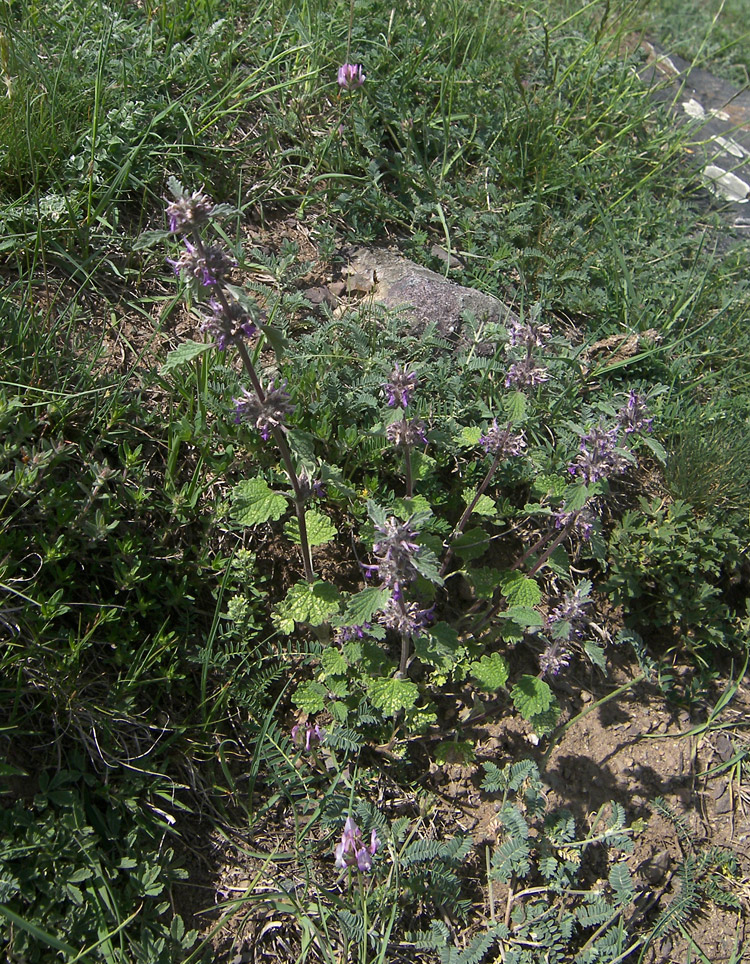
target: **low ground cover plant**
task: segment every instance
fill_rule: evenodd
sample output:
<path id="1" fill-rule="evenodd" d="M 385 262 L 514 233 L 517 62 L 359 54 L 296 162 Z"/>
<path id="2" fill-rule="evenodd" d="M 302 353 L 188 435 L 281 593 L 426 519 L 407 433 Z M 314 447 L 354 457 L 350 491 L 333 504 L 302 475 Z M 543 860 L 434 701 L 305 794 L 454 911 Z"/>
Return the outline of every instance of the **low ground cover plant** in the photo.
<path id="1" fill-rule="evenodd" d="M 712 217 L 688 206 L 697 183 L 682 162 L 685 142 L 648 98 L 624 33 L 632 5 L 591 4 L 579 9 L 429 2 L 401 12 L 374 0 L 356 2 L 103 5 L 73 0 L 54 18 L 33 3 L 8 3 L 0 16 L 2 263 L 0 381 L 0 753 L 0 910 L 8 959 L 155 962 L 213 960 L 214 942 L 249 939 L 258 953 L 284 960 L 614 961 L 648 953 L 650 927 L 678 934 L 688 908 L 726 902 L 738 869 L 727 854 L 707 850 L 684 864 L 682 902 L 641 922 L 626 854 L 643 827 L 614 802 L 587 819 L 547 803 L 541 770 L 572 718 L 560 713 L 579 672 L 600 680 L 632 642 L 644 675 L 661 681 L 687 660 L 689 683 L 671 681 L 671 699 L 699 698 L 720 651 L 741 651 L 746 632 L 743 572 L 748 530 L 744 447 L 726 448 L 747 426 L 746 251 L 712 259 Z M 467 316 L 457 344 L 362 300 L 313 313 L 302 292 L 316 273 L 340 269 L 339 242 L 394 239 L 414 258 L 436 268 L 433 241 L 459 260 L 453 278 L 500 296 L 512 307 L 498 323 Z M 422 776 L 433 768 L 472 767 L 477 753 L 468 723 L 490 717 L 519 719 L 541 756 L 462 775 L 498 818 L 485 845 L 447 824 Z M 194 857 L 213 832 L 253 864 L 250 885 L 218 907 Z M 308 250 L 273 233 L 292 211 Z M 606 353 L 633 338 L 634 353 Z"/>

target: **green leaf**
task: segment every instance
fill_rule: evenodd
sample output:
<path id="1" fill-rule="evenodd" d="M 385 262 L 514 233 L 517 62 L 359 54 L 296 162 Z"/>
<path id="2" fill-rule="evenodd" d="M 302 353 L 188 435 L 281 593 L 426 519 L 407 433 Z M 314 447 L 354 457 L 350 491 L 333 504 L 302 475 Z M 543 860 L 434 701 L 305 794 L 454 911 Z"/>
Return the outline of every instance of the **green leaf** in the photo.
<path id="1" fill-rule="evenodd" d="M 472 513 L 483 517 L 492 518 L 497 515 L 497 507 L 495 501 L 486 495 L 481 495 L 476 505 L 472 511 Z M 464 502 L 469 505 L 475 494 L 474 490 L 466 490 L 463 495 Z"/>
<path id="2" fill-rule="evenodd" d="M 376 613 L 383 609 L 391 595 L 389 590 L 376 587 L 368 587 L 354 595 L 348 600 L 342 621 L 342 625 L 348 625 L 361 626 L 369 622 Z"/>
<path id="3" fill-rule="evenodd" d="M 309 475 L 315 474 L 317 470 L 317 464 L 315 448 L 315 437 L 310 433 L 296 428 L 287 430 L 286 436 L 291 450 L 297 461 L 302 464 Z"/>
<path id="4" fill-rule="evenodd" d="M 550 474 L 540 474 L 535 477 L 532 486 L 532 491 L 535 496 L 543 497 L 548 496 L 560 498 L 564 495 L 568 487 L 569 483 L 563 476 Z"/>
<path id="5" fill-rule="evenodd" d="M 419 694 L 418 686 L 409 680 L 392 678 L 378 678 L 368 681 L 368 691 L 371 702 L 386 716 L 393 716 L 401 710 L 405 710 L 414 706 Z"/>
<path id="6" fill-rule="evenodd" d="M 517 570 L 510 570 L 501 574 L 500 588 L 510 606 L 520 606 L 528 608 L 533 608 L 541 601 L 542 593 L 536 582 L 528 578 Z"/>
<path id="7" fill-rule="evenodd" d="M 544 624 L 544 620 L 540 614 L 534 609 L 524 606 L 514 605 L 498 615 L 512 620 L 518 626 L 523 628 L 536 627 L 540 627 Z"/>
<path id="8" fill-rule="evenodd" d="M 467 764 L 473 762 L 475 755 L 474 745 L 469 741 L 446 741 L 438 744 L 435 749 L 435 762 L 440 765 L 451 764 Z"/>
<path id="9" fill-rule="evenodd" d="M 527 398 L 523 393 L 516 391 L 504 397 L 503 404 L 507 417 L 514 425 L 522 422 L 525 416 L 527 407 Z"/>
<path id="10" fill-rule="evenodd" d="M 456 555 L 466 561 L 481 557 L 485 552 L 489 545 L 489 536 L 484 530 L 478 527 L 475 527 L 464 532 L 454 539 L 451 545 Z"/>
<path id="11" fill-rule="evenodd" d="M 321 668 L 326 676 L 339 675 L 345 674 L 348 668 L 348 663 L 340 651 L 333 646 L 329 646 L 323 652 L 321 656 Z"/>
<path id="12" fill-rule="evenodd" d="M 668 458 L 668 454 L 664 447 L 655 439 L 649 436 L 644 436 L 641 440 L 644 445 L 653 453 L 656 458 L 662 465 L 666 464 Z"/>
<path id="13" fill-rule="evenodd" d="M 561 710 L 553 695 L 553 704 L 548 708 L 532 715 L 528 719 L 536 735 L 541 737 L 547 735 L 553 731 L 557 725 Z"/>
<path id="14" fill-rule="evenodd" d="M 518 711 L 525 719 L 529 720 L 534 716 L 550 708 L 555 698 L 548 684 L 543 680 L 531 675 L 525 675 L 520 678 L 511 691 L 511 695 L 514 705 Z"/>
<path id="15" fill-rule="evenodd" d="M 565 512 L 572 512 L 582 509 L 592 494 L 588 487 L 583 482 L 569 485 L 565 495 Z"/>
<path id="16" fill-rule="evenodd" d="M 147 250 L 161 245 L 165 240 L 171 236 L 171 232 L 165 229 L 156 229 L 142 232 L 132 245 L 132 250 L 136 251 Z"/>
<path id="17" fill-rule="evenodd" d="M 606 657 L 603 648 L 591 639 L 585 642 L 583 647 L 586 654 L 592 663 L 604 673 L 606 674 L 607 670 L 606 661 Z"/>
<path id="18" fill-rule="evenodd" d="M 479 440 L 483 433 L 482 429 L 479 427 L 467 426 L 462 428 L 459 438 L 459 443 L 467 447 L 475 447 L 479 444 Z"/>
<path id="19" fill-rule="evenodd" d="M 464 647 L 460 644 L 458 634 L 453 628 L 446 623 L 442 622 L 435 625 L 431 629 L 415 638 L 414 643 L 414 652 L 420 660 L 446 672 L 452 669 L 457 659 L 464 651 Z"/>
<path id="20" fill-rule="evenodd" d="M 337 530 L 328 517 L 316 510 L 306 510 L 305 518 L 308 540 L 310 547 L 323 545 L 331 541 L 337 534 Z M 296 515 L 285 524 L 284 530 L 291 541 L 296 545 L 300 545 L 299 522 Z"/>
<path id="21" fill-rule="evenodd" d="M 309 714 L 315 714 L 321 712 L 325 707 L 328 690 L 324 685 L 315 681 L 306 681 L 299 686 L 292 698 L 293 702 L 305 712 Z"/>
<path id="22" fill-rule="evenodd" d="M 282 619 L 292 619 L 298 623 L 308 623 L 314 626 L 320 625 L 328 620 L 338 611 L 340 598 L 338 591 L 332 584 L 319 580 L 311 584 L 305 581 L 298 582 L 289 591 L 285 599 L 278 607 L 278 613 Z"/>
<path id="23" fill-rule="evenodd" d="M 160 368 L 160 374 L 165 375 L 187 363 L 192 361 L 209 351 L 214 347 L 212 343 L 208 342 L 199 342 L 188 340 L 183 342 L 175 349 L 169 352 L 167 360 Z"/>
<path id="24" fill-rule="evenodd" d="M 466 577 L 470 582 L 478 598 L 486 600 L 491 599 L 500 582 L 501 575 L 499 571 L 488 567 L 474 567 L 465 573 Z"/>
<path id="25" fill-rule="evenodd" d="M 470 663 L 469 670 L 471 676 L 483 691 L 492 693 L 501 690 L 507 681 L 509 672 L 506 660 L 498 652 L 490 655 L 484 655 L 480 660 Z"/>
<path id="26" fill-rule="evenodd" d="M 231 513 L 232 519 L 242 525 L 253 526 L 272 520 L 277 520 L 286 512 L 288 504 L 287 498 L 283 493 L 274 492 L 262 478 L 244 480 L 236 485 L 231 493 L 232 508 Z"/>

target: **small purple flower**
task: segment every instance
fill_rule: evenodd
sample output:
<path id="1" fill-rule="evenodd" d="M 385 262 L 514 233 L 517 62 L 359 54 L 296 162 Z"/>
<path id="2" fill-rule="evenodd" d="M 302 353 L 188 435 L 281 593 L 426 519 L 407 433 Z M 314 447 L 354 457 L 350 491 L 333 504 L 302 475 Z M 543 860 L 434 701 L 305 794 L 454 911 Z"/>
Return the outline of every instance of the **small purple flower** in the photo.
<path id="1" fill-rule="evenodd" d="M 591 587 L 590 584 L 579 585 L 571 592 L 565 594 L 562 602 L 548 613 L 545 622 L 546 629 L 551 632 L 555 639 L 564 639 L 568 640 L 581 637 L 588 622 L 586 608 L 592 604 L 592 600 L 586 597 Z"/>
<path id="2" fill-rule="evenodd" d="M 416 418 L 409 420 L 403 419 L 392 423 L 386 427 L 386 437 L 394 447 L 411 448 L 418 444 L 427 445 L 428 441 L 426 434 L 426 422 L 421 419 Z"/>
<path id="3" fill-rule="evenodd" d="M 365 623 L 360 625 L 340 626 L 334 631 L 334 638 L 337 644 L 342 644 L 356 639 L 360 639 L 364 638 L 366 633 L 371 627 L 371 623 Z"/>
<path id="4" fill-rule="evenodd" d="M 645 401 L 639 394 L 631 390 L 627 403 L 622 408 L 618 414 L 618 425 L 623 428 L 626 435 L 652 431 L 653 418 L 649 416 Z"/>
<path id="5" fill-rule="evenodd" d="M 604 479 L 611 475 L 624 473 L 630 463 L 617 449 L 618 434 L 619 430 L 617 426 L 608 429 L 601 423 L 582 436 L 579 454 L 575 462 L 568 467 L 569 472 L 580 477 L 585 484 L 590 484 Z"/>
<path id="6" fill-rule="evenodd" d="M 342 869 L 355 866 L 362 872 L 369 872 L 372 868 L 373 858 L 380 846 L 380 842 L 374 829 L 371 833 L 369 845 L 365 844 L 360 829 L 352 817 L 348 817 L 345 823 L 341 839 L 335 850 L 335 865 Z"/>
<path id="7" fill-rule="evenodd" d="M 405 410 L 408 406 L 411 395 L 416 386 L 417 378 L 416 372 L 404 370 L 403 371 L 397 363 L 388 380 L 384 385 L 388 393 L 388 407 L 395 407 L 399 405 Z"/>
<path id="8" fill-rule="evenodd" d="M 378 618 L 383 627 L 396 631 L 401 637 L 418 635 L 431 621 L 433 616 L 433 609 L 422 610 L 416 602 L 405 602 L 400 597 L 400 593 L 394 593 Z"/>
<path id="9" fill-rule="evenodd" d="M 292 727 L 291 734 L 292 741 L 299 747 L 309 752 L 318 746 L 323 741 L 324 733 L 316 722 L 314 725 L 306 721 L 304 729 L 298 724 Z"/>
<path id="10" fill-rule="evenodd" d="M 285 390 L 286 382 L 277 386 L 274 380 L 268 390 L 262 403 L 256 393 L 243 389 L 241 398 L 235 398 L 235 422 L 239 423 L 244 420 L 250 422 L 259 432 L 263 439 L 267 440 L 275 429 L 286 431 L 285 419 L 293 411 L 295 406 L 290 403 L 290 396 Z"/>
<path id="11" fill-rule="evenodd" d="M 256 333 L 257 329 L 247 311 L 236 301 L 227 301 L 227 309 L 219 302 L 212 300 L 209 304 L 211 315 L 207 316 L 201 326 L 201 330 L 210 334 L 215 340 L 216 347 L 221 351 L 225 351 L 229 344 L 236 344 L 244 337 L 250 338 Z"/>
<path id="12" fill-rule="evenodd" d="M 178 260 L 168 259 L 176 274 L 188 279 L 194 279 L 207 288 L 221 285 L 231 270 L 233 263 L 222 247 L 218 245 L 211 245 L 198 247 L 185 239 L 185 249 Z"/>
<path id="13" fill-rule="evenodd" d="M 529 321 L 524 323 L 513 319 L 508 329 L 509 347 L 524 347 L 529 353 L 532 349 L 543 347 L 551 335 L 550 326 L 536 323 L 534 317 Z"/>
<path id="14" fill-rule="evenodd" d="M 556 640 L 548 643 L 539 657 L 539 663 L 542 674 L 555 676 L 564 668 L 568 666 L 571 656 L 562 640 Z"/>
<path id="15" fill-rule="evenodd" d="M 214 210 L 214 205 L 211 199 L 201 191 L 197 191 L 190 194 L 185 194 L 167 205 L 166 212 L 170 225 L 169 230 L 173 233 L 190 233 L 209 221 Z"/>
<path id="16" fill-rule="evenodd" d="M 348 89 L 361 87 L 364 83 L 366 78 L 362 65 L 345 63 L 339 68 L 337 80 L 339 86 L 343 89 Z"/>
<path id="17" fill-rule="evenodd" d="M 570 533 L 576 535 L 584 541 L 589 541 L 593 532 L 595 516 L 589 509 L 585 508 L 574 512 L 559 511 L 553 515 L 555 528 L 559 530 L 570 524 Z"/>
<path id="18" fill-rule="evenodd" d="M 484 448 L 486 453 L 508 459 L 521 455 L 526 446 L 524 432 L 513 434 L 509 423 L 505 428 L 500 428 L 495 418 L 487 431 L 480 437 L 479 444 Z"/>
<path id="19" fill-rule="evenodd" d="M 509 388 L 514 386 L 518 388 L 533 388 L 549 380 L 549 376 L 545 367 L 538 364 L 532 355 L 527 356 L 509 367 L 505 381 L 505 387 Z"/>
<path id="20" fill-rule="evenodd" d="M 419 571 L 414 562 L 420 550 L 420 546 L 415 541 L 417 533 L 408 521 L 404 523 L 393 517 L 388 517 L 384 524 L 375 526 L 376 532 L 381 534 L 373 544 L 373 552 L 377 560 L 377 566 L 368 568 L 376 570 L 384 586 L 396 590 L 403 584 L 412 582 L 419 576 Z"/>

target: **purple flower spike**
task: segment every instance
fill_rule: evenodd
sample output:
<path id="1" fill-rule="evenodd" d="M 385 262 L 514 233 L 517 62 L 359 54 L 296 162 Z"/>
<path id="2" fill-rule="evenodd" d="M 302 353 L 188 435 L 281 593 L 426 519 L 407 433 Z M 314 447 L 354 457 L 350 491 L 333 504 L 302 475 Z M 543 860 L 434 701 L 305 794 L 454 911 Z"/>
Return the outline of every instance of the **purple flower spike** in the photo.
<path id="1" fill-rule="evenodd" d="M 409 420 L 404 419 L 390 424 L 386 429 L 386 436 L 388 440 L 394 447 L 411 448 L 418 444 L 427 445 L 428 441 L 426 434 L 426 422 L 421 419 L 414 418 Z"/>
<path id="2" fill-rule="evenodd" d="M 402 584 L 413 582 L 420 572 L 414 562 L 420 551 L 420 546 L 415 541 L 418 532 L 408 522 L 403 523 L 394 517 L 389 517 L 382 526 L 375 525 L 376 532 L 380 534 L 373 545 L 373 552 L 378 562 L 376 569 L 383 585 L 397 591 Z"/>
<path id="3" fill-rule="evenodd" d="M 550 336 L 551 332 L 549 325 L 538 324 L 533 320 L 523 323 L 513 319 L 508 329 L 509 347 L 524 347 L 529 353 L 532 349 L 543 347 Z"/>
<path id="4" fill-rule="evenodd" d="M 401 370 L 397 363 L 388 380 L 384 385 L 388 393 L 388 407 L 395 407 L 399 405 L 405 410 L 408 406 L 411 395 L 416 386 L 417 378 L 416 372 L 404 370 Z"/>
<path id="5" fill-rule="evenodd" d="M 352 817 L 347 817 L 341 839 L 335 850 L 336 866 L 342 869 L 355 866 L 362 872 L 369 872 L 372 868 L 373 863 L 372 859 L 379 848 L 380 844 L 376 831 L 372 831 L 369 845 L 365 844 L 360 829 Z"/>
<path id="6" fill-rule="evenodd" d="M 401 602 L 400 593 L 395 592 L 379 616 L 379 621 L 385 628 L 394 630 L 402 636 L 414 636 L 419 634 L 431 621 L 433 617 L 433 609 L 422 610 L 416 602 Z"/>
<path id="7" fill-rule="evenodd" d="M 523 432 L 516 434 L 511 433 L 509 424 L 506 428 L 500 428 L 495 418 L 485 434 L 480 437 L 479 442 L 487 454 L 498 455 L 505 460 L 521 455 L 526 446 L 525 436 Z"/>
<path id="8" fill-rule="evenodd" d="M 247 311 L 236 301 L 227 301 L 227 309 L 219 302 L 212 300 L 209 305 L 212 314 L 205 319 L 200 329 L 209 333 L 215 340 L 216 347 L 224 352 L 230 344 L 235 344 L 241 341 L 243 337 L 249 338 L 256 334 L 256 327 Z"/>
<path id="9" fill-rule="evenodd" d="M 217 245 L 203 246 L 201 250 L 186 239 L 185 249 L 177 261 L 168 259 L 176 274 L 180 274 L 187 279 L 194 279 L 207 288 L 221 285 L 232 268 L 233 263 L 223 248 Z"/>
<path id="10" fill-rule="evenodd" d="M 339 68 L 337 80 L 339 86 L 343 89 L 349 89 L 361 87 L 364 83 L 366 78 L 362 65 L 345 63 Z"/>
<path id="11" fill-rule="evenodd" d="M 652 431 L 653 418 L 649 416 L 645 401 L 639 394 L 631 390 L 628 400 L 618 414 L 618 424 L 623 428 L 626 435 Z"/>
<path id="12" fill-rule="evenodd" d="M 201 191 L 196 191 L 189 195 L 185 194 L 167 205 L 166 211 L 170 226 L 169 230 L 173 233 L 189 233 L 207 223 L 210 219 L 214 210 L 214 205 L 211 199 Z"/>
<path id="13" fill-rule="evenodd" d="M 628 460 L 617 450 L 618 426 L 608 429 L 601 423 L 582 436 L 579 455 L 574 463 L 569 466 L 568 471 L 573 475 L 578 475 L 586 485 L 605 479 L 610 475 L 623 473 L 629 465 Z"/>
<path id="14" fill-rule="evenodd" d="M 545 367 L 537 364 L 533 356 L 527 355 L 526 357 L 510 366 L 505 381 L 506 389 L 514 386 L 518 388 L 533 388 L 549 380 L 549 376 Z"/>
<path id="15" fill-rule="evenodd" d="M 295 406 L 290 403 L 290 396 L 285 390 L 286 382 L 278 386 L 273 382 L 267 391 L 264 401 L 262 403 L 256 394 L 243 389 L 242 398 L 234 399 L 236 415 L 234 420 L 238 423 L 245 419 L 254 426 L 264 440 L 267 440 L 276 428 L 286 432 L 285 417 L 293 412 Z"/>

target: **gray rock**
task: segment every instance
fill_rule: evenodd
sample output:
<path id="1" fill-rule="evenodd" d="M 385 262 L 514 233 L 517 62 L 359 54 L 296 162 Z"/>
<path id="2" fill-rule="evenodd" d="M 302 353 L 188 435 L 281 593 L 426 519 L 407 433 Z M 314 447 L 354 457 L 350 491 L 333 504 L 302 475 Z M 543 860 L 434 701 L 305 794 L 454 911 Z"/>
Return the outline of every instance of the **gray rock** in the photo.
<path id="1" fill-rule="evenodd" d="M 371 284 L 369 296 L 388 309 L 402 309 L 411 336 L 420 337 L 429 324 L 434 324 L 438 335 L 456 346 L 469 344 L 473 339 L 467 321 L 468 316 L 474 317 L 477 330 L 478 350 L 482 353 L 494 352 L 496 346 L 481 339 L 482 328 L 489 322 L 507 325 L 518 317 L 511 307 L 495 297 L 446 279 L 441 275 L 387 249 L 356 247 L 343 252 L 349 257 L 348 276 L 360 279 L 366 278 Z"/>

